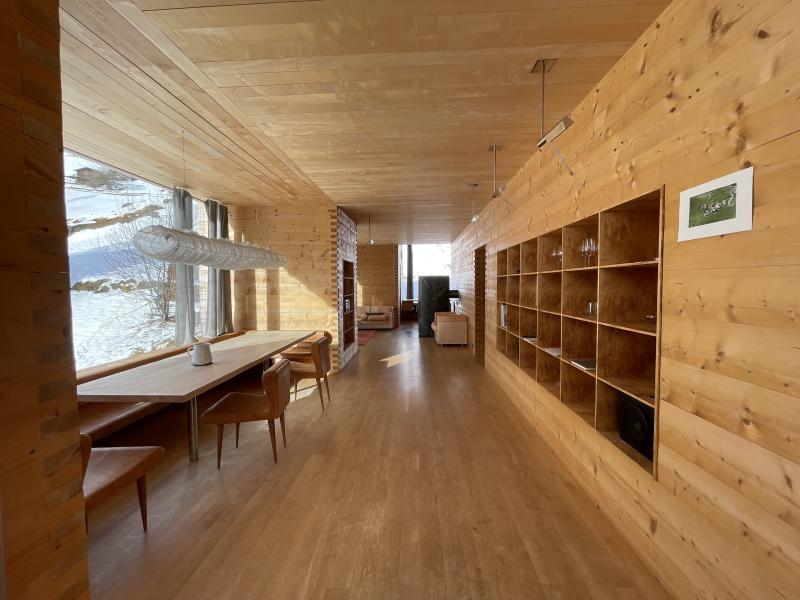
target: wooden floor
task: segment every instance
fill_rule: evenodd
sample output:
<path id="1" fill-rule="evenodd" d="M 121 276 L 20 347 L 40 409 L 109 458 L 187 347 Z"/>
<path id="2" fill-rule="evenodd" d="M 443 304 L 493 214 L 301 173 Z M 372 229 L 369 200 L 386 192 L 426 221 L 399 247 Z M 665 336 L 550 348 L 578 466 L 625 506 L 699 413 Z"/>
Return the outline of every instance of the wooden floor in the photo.
<path id="1" fill-rule="evenodd" d="M 315 392 L 291 404 L 287 414 L 288 449 L 279 449 L 279 465 L 272 464 L 265 424 L 243 425 L 241 448 L 234 449 L 232 429 L 227 432 L 221 471 L 215 469 L 213 428 L 202 427 L 200 462 L 188 464 L 183 411 L 168 410 L 117 437 L 117 442 L 165 444 L 168 457 L 150 480 L 150 532 L 142 533 L 133 489 L 90 514 L 90 564 L 93 598 L 145 599 L 344 598 L 383 599 L 447 598 L 660 600 L 669 597 L 592 503 L 567 475 L 547 446 L 529 429 L 464 348 L 441 348 L 407 328 L 377 334 L 332 384 L 333 402 L 323 415 Z"/>

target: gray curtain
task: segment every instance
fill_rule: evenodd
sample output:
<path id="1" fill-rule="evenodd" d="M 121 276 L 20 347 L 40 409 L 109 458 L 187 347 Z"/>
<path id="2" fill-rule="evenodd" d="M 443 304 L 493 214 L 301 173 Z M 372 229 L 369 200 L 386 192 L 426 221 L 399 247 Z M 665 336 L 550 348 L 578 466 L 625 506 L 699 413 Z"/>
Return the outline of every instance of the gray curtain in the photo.
<path id="1" fill-rule="evenodd" d="M 207 322 L 206 335 L 212 337 L 232 332 L 231 280 L 230 271 L 213 268 L 209 268 L 208 279 L 207 314 Z M 205 203 L 208 219 L 208 237 L 214 239 L 228 239 L 228 208 L 214 200 L 208 199 Z"/>
<path id="2" fill-rule="evenodd" d="M 175 264 L 176 288 L 176 304 L 175 313 L 176 329 L 175 340 L 177 345 L 189 345 L 196 341 L 195 334 L 194 270 L 193 265 Z M 173 207 L 173 220 L 175 228 L 183 230 L 193 230 L 193 203 L 191 194 L 186 190 L 175 187 L 173 193 L 172 203 Z"/>

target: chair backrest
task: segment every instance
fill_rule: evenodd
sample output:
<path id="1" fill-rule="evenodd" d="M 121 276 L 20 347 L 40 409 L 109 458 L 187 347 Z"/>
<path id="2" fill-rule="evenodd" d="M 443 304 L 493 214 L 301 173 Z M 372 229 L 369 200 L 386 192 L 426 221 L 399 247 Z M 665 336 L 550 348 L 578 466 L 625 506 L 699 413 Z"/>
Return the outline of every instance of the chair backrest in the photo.
<path id="1" fill-rule="evenodd" d="M 322 377 L 328 373 L 331 369 L 331 344 L 332 336 L 326 332 L 327 335 L 311 343 L 310 347 L 310 351 L 315 367 L 317 377 Z"/>
<path id="2" fill-rule="evenodd" d="M 82 481 L 85 477 L 91 453 L 92 444 L 92 440 L 90 436 L 86 434 L 80 434 L 80 451 L 82 467 Z"/>
<path id="3" fill-rule="evenodd" d="M 289 405 L 291 380 L 290 362 L 285 359 L 278 359 L 273 365 L 262 374 L 262 385 L 268 404 L 272 407 L 272 411 L 276 416 L 282 413 L 285 408 Z"/>

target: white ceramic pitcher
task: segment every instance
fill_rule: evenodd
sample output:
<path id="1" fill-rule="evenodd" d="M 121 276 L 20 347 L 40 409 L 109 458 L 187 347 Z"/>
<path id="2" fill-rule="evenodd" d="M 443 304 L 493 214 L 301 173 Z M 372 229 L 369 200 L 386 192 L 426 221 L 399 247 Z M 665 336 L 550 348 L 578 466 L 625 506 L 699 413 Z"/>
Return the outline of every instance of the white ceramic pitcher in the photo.
<path id="1" fill-rule="evenodd" d="M 211 346 L 209 342 L 198 342 L 191 347 L 187 349 L 187 353 L 191 358 L 192 365 L 197 366 L 201 366 L 210 364 L 214 361 L 212 359 Z"/>

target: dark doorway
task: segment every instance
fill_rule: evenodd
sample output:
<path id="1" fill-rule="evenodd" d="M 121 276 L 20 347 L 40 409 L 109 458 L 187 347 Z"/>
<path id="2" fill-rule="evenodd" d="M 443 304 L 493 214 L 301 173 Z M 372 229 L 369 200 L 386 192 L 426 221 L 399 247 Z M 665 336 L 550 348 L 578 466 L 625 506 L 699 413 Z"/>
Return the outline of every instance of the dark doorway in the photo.
<path id="1" fill-rule="evenodd" d="M 479 365 L 484 366 L 485 346 L 485 290 L 486 258 L 486 245 L 477 248 L 474 252 L 474 305 L 475 309 L 474 322 L 475 329 L 474 338 L 475 360 Z"/>

